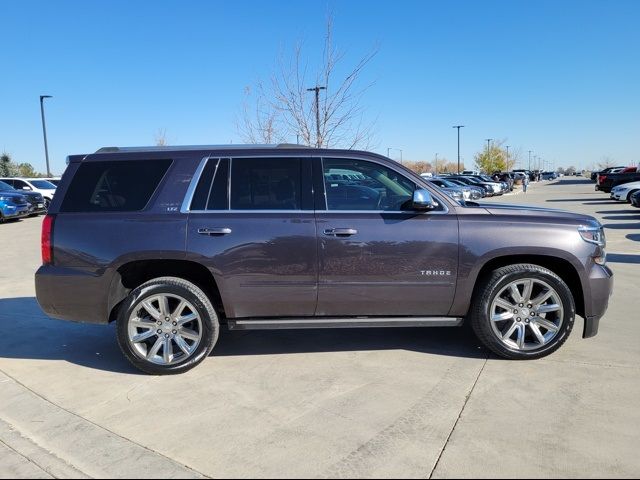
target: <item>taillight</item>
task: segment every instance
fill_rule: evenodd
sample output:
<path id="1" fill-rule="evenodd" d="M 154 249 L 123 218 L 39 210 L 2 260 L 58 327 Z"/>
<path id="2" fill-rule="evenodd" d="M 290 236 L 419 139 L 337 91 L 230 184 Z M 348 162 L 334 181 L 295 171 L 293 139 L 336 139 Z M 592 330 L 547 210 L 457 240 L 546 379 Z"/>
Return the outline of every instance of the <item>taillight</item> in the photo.
<path id="1" fill-rule="evenodd" d="M 42 263 L 45 265 L 50 265 L 53 261 L 53 229 L 55 217 L 52 215 L 46 215 L 44 219 L 42 224 L 41 243 Z"/>

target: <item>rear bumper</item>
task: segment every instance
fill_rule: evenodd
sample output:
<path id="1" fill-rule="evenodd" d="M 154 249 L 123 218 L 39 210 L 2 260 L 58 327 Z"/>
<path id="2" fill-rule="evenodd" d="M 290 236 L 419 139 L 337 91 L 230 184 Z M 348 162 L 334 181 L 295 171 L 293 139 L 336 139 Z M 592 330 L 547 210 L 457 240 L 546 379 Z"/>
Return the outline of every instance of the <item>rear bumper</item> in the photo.
<path id="1" fill-rule="evenodd" d="M 108 323 L 108 298 L 110 290 L 111 277 L 108 270 L 89 271 L 77 268 L 66 268 L 47 265 L 40 267 L 35 275 L 35 284 L 37 301 L 42 309 L 48 316 L 58 319 L 89 323 Z"/>
<path id="2" fill-rule="evenodd" d="M 595 336 L 598 332 L 599 322 L 606 312 L 611 294 L 613 290 L 613 273 L 607 266 L 594 265 L 591 271 L 589 279 L 590 293 L 589 303 L 586 305 L 585 322 L 583 334 L 583 338 L 589 338 Z"/>

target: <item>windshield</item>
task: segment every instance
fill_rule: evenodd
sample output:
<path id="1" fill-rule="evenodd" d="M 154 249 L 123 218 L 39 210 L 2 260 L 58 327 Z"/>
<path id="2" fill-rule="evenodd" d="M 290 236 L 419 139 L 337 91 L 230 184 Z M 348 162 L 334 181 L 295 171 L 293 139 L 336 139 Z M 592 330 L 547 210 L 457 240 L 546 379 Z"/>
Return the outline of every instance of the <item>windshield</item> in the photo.
<path id="1" fill-rule="evenodd" d="M 442 179 L 437 180 L 440 182 L 441 182 L 444 187 L 453 188 L 458 188 L 458 185 L 457 185 L 452 182 L 448 180 Z"/>
<path id="2" fill-rule="evenodd" d="M 0 181 L 0 191 L 15 190 L 13 187 L 6 183 L 2 181 Z"/>
<path id="3" fill-rule="evenodd" d="M 465 180 L 474 184 L 480 184 L 481 182 L 481 181 L 475 178 L 471 177 L 465 177 Z"/>
<path id="4" fill-rule="evenodd" d="M 30 180 L 29 183 L 31 183 L 35 188 L 40 189 L 56 189 L 56 186 L 50 182 L 45 180 Z"/>

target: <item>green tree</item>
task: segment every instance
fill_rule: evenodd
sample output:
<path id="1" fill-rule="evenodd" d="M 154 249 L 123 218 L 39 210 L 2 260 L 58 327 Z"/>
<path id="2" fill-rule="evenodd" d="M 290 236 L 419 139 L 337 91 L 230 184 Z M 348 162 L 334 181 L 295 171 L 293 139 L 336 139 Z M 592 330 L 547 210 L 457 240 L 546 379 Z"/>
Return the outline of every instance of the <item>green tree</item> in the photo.
<path id="1" fill-rule="evenodd" d="M 31 178 L 35 177 L 39 177 L 40 175 L 34 168 L 31 164 L 27 163 L 21 163 L 17 165 L 17 171 L 16 176 L 23 177 Z"/>
<path id="2" fill-rule="evenodd" d="M 0 157 L 0 175 L 5 176 L 5 177 L 10 175 L 10 172 L 11 158 L 9 154 L 5 152 L 4 151 Z"/>
<path id="3" fill-rule="evenodd" d="M 488 150 L 486 147 L 474 155 L 475 163 L 478 169 L 488 174 L 498 171 L 507 171 L 507 157 L 506 150 L 502 148 L 504 141 L 495 141 Z"/>

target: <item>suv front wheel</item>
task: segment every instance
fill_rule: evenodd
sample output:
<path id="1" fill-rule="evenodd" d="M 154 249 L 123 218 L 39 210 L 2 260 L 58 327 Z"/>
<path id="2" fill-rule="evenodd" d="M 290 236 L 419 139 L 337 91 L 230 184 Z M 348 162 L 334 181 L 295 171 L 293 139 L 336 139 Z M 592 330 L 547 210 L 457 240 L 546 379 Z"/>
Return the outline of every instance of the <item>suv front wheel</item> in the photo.
<path id="1" fill-rule="evenodd" d="M 148 281 L 131 292 L 119 310 L 117 321 L 117 337 L 120 348 L 131 363 L 143 372 L 157 375 L 182 373 L 196 366 L 208 356 L 217 341 L 219 333 L 219 324 L 217 315 L 207 295 L 196 285 L 183 279 L 172 277 L 162 277 Z"/>
<path id="2" fill-rule="evenodd" d="M 567 339 L 573 327 L 575 318 L 575 305 L 570 289 L 563 280 L 550 270 L 533 264 L 516 264 L 500 268 L 492 272 L 475 296 L 470 313 L 471 326 L 479 339 L 488 349 L 500 356 L 509 359 L 533 359 L 546 356 L 558 349 Z"/>

